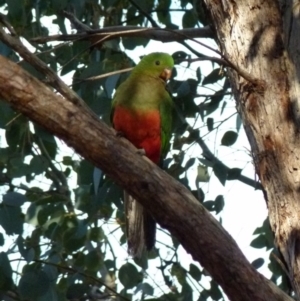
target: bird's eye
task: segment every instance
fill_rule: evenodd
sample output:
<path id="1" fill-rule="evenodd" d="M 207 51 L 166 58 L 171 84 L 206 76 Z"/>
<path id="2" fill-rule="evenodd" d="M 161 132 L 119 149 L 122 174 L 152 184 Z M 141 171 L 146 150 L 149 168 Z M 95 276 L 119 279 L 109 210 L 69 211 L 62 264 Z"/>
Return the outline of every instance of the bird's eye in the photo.
<path id="1" fill-rule="evenodd" d="M 157 66 L 160 65 L 160 61 L 158 60 L 156 61 L 155 62 L 155 63 Z"/>

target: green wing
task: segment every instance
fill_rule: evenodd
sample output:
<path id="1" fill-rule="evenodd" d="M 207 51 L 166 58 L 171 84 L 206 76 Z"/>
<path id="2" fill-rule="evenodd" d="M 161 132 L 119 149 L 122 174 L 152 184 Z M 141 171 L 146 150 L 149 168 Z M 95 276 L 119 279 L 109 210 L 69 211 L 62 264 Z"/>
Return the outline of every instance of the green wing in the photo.
<path id="1" fill-rule="evenodd" d="M 164 100 L 161 101 L 160 106 L 161 126 L 161 143 L 162 141 L 161 150 L 161 160 L 163 160 L 167 154 L 169 150 L 172 128 L 172 116 L 173 104 L 171 95 L 166 89 L 166 92 L 164 96 Z"/>

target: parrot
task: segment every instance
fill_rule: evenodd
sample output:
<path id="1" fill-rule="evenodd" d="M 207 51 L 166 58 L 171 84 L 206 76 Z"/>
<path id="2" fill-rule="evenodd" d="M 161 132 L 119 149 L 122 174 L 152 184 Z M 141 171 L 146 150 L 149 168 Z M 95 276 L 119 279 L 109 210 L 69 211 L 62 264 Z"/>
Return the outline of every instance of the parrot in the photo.
<path id="1" fill-rule="evenodd" d="M 166 53 L 156 52 L 144 56 L 131 72 L 128 78 L 120 84 L 115 93 L 112 102 L 111 120 L 113 128 L 123 137 L 130 141 L 137 149 L 142 151 L 151 161 L 160 166 L 168 151 L 171 137 L 172 115 L 173 104 L 171 95 L 167 89 L 167 82 L 171 76 L 174 63 L 172 56 Z M 124 199 L 126 222 L 126 232 L 128 249 L 128 253 L 134 257 L 141 257 L 144 251 L 150 250 L 154 247 L 156 238 L 156 223 L 150 213 L 145 210 L 141 204 L 124 191 Z"/>

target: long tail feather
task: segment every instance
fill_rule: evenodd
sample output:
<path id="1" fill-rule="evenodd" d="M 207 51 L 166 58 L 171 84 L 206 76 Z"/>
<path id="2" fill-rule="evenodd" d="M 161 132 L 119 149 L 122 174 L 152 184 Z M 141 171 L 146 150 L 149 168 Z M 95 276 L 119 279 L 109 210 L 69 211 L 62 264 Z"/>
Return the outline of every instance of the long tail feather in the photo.
<path id="1" fill-rule="evenodd" d="M 156 226 L 155 221 L 150 214 L 148 214 L 141 204 L 140 204 L 133 198 L 124 191 L 124 197 L 126 220 L 126 230 L 128 245 L 128 253 L 134 257 L 141 257 L 144 250 L 151 250 L 155 244 Z"/>
<path id="2" fill-rule="evenodd" d="M 147 250 L 151 250 L 155 245 L 156 237 L 156 222 L 150 214 L 146 212 L 147 211 L 143 208 L 144 227 L 144 238 Z"/>

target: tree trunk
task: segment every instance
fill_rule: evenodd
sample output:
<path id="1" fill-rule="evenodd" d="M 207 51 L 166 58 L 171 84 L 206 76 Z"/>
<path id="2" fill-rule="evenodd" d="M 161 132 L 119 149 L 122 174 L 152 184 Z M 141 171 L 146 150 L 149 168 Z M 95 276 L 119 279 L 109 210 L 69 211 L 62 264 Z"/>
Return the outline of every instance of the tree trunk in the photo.
<path id="1" fill-rule="evenodd" d="M 242 117 L 246 131 L 251 147 L 255 166 L 263 187 L 264 195 L 268 205 L 270 223 L 275 236 L 275 242 L 283 256 L 288 275 L 296 295 L 299 300 L 300 292 L 300 190 L 300 144 L 299 127 L 300 123 L 299 106 L 300 85 L 299 34 L 299 4 L 292 4 L 296 1 L 280 1 L 287 3 L 280 8 L 278 1 L 270 0 L 227 1 L 217 0 L 204 0 L 215 26 L 219 44 L 224 57 L 240 69 L 249 73 L 250 77 L 246 80 L 239 72 L 230 67 L 228 71 L 238 110 Z"/>

